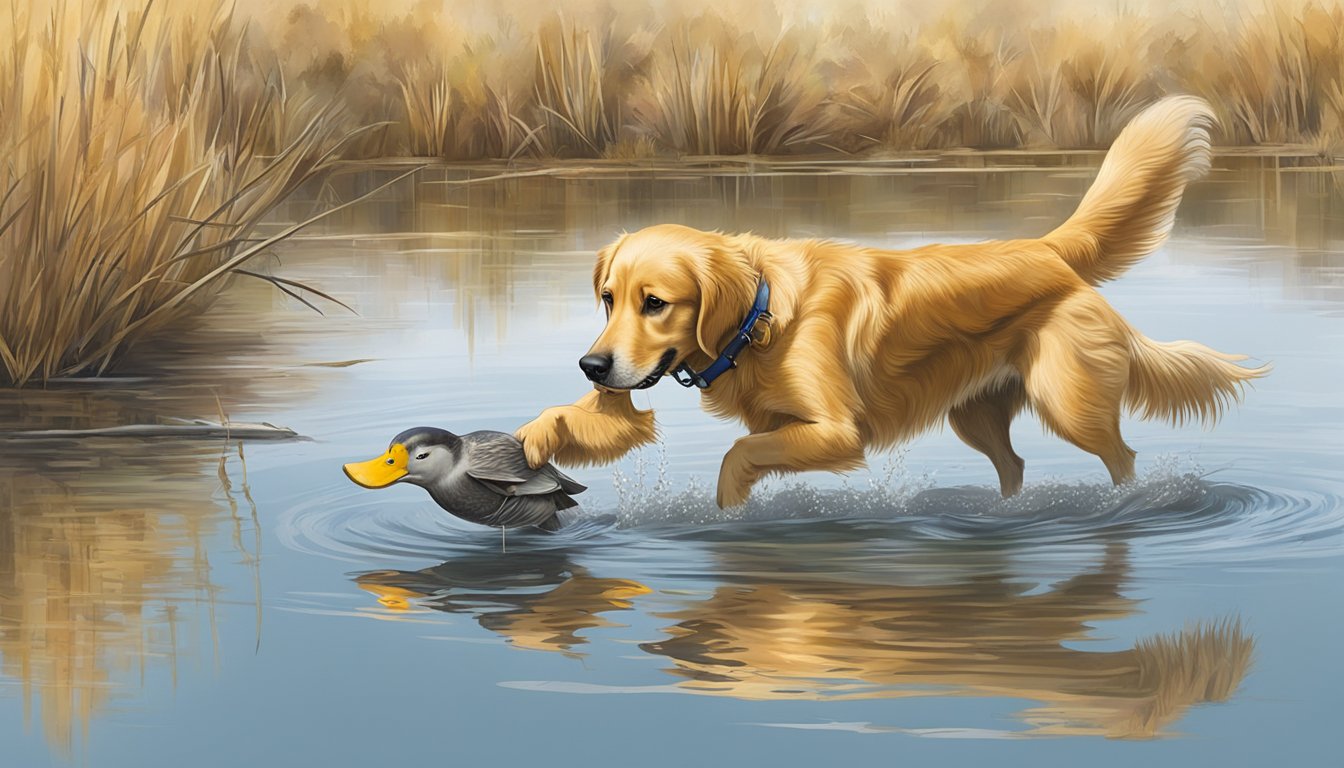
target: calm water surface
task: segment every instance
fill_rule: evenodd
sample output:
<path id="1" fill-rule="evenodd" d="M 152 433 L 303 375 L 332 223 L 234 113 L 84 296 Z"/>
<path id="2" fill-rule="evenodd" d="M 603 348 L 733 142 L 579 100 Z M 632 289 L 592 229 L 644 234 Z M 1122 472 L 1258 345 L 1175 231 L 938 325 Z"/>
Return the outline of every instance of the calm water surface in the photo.
<path id="1" fill-rule="evenodd" d="M 1229 157 L 1188 195 L 1173 242 L 1103 293 L 1154 339 L 1189 338 L 1275 363 L 1275 369 L 1215 431 L 1128 422 L 1125 434 L 1140 456 L 1140 480 L 1112 490 L 1099 463 L 1020 418 L 1013 437 L 1027 463 L 1027 492 L 1010 502 L 997 501 L 991 465 L 947 433 L 929 435 L 849 478 L 820 474 L 775 483 L 731 515 L 711 505 L 719 459 L 741 428 L 703 415 L 695 395 L 667 382 L 636 397 L 658 412 L 665 442 L 610 469 L 581 470 L 583 512 L 559 535 L 516 533 L 502 554 L 497 533 L 448 518 L 416 487 L 366 492 L 343 478 L 340 463 L 378 454 L 394 433 L 414 424 L 507 430 L 586 391 L 576 363 L 602 324 L 589 286 L 592 252 L 621 230 L 666 221 L 779 236 L 831 236 L 887 246 L 1040 234 L 1065 217 L 1087 184 L 1093 157 L 1021 169 L 1018 158 L 972 158 L 935 167 L 780 166 L 651 172 L 612 169 L 482 182 L 500 169 L 436 169 L 329 220 L 273 255 L 274 273 L 318 284 L 359 311 L 318 316 L 258 283 L 239 283 L 198 326 L 141 353 L 148 380 L 0 394 L 3 427 L 95 426 L 176 416 L 282 423 L 313 439 L 294 443 L 136 442 L 0 443 L 0 766 L 176 766 L 474 764 L 627 765 L 844 764 L 1338 765 L 1344 637 L 1344 351 L 1344 202 L 1330 174 Z M 374 186 L 382 173 L 347 174 L 282 214 L 291 219 Z"/>

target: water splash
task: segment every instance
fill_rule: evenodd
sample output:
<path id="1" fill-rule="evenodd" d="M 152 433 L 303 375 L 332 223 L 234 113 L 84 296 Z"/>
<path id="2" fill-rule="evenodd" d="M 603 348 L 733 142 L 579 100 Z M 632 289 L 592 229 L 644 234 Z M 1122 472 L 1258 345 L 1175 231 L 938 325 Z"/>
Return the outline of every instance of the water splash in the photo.
<path id="1" fill-rule="evenodd" d="M 636 457 L 632 475 L 618 469 L 613 474 L 613 483 L 617 493 L 616 521 L 619 528 L 645 528 L 655 526 L 701 526 L 729 523 L 808 519 L 887 517 L 919 493 L 934 487 L 931 474 L 911 475 L 905 469 L 904 452 L 892 454 L 877 475 L 865 476 L 856 483 L 848 477 L 839 489 L 820 489 L 801 481 L 767 480 L 756 487 L 746 505 L 722 510 L 715 504 L 715 490 L 694 476 L 679 490 L 673 488 L 669 475 L 665 447 L 660 443 L 656 462 L 651 462 L 644 451 Z"/>
<path id="2" fill-rule="evenodd" d="M 713 490 L 698 478 L 674 488 L 664 457 L 636 461 L 632 473 L 614 473 L 615 508 L 590 508 L 567 516 L 567 527 L 555 534 L 527 530 L 510 534 L 510 549 L 563 550 L 683 546 L 712 542 L 867 541 L 869 549 L 904 550 L 943 546 L 1057 546 L 1120 539 L 1142 541 L 1151 563 L 1196 560 L 1240 561 L 1339 553 L 1344 546 L 1344 504 L 1334 483 L 1306 479 L 1294 489 L 1274 489 L 1216 480 L 1184 459 L 1169 457 L 1125 486 L 1058 480 L 1034 483 L 1013 499 L 1002 499 L 996 489 L 979 486 L 937 487 L 930 476 L 908 474 L 899 454 L 874 475 L 827 489 L 796 482 L 764 484 L 743 507 L 723 511 L 715 505 Z M 499 550 L 498 532 L 456 520 L 423 499 L 370 499 L 343 489 L 292 507 L 280 521 L 276 532 L 287 546 L 304 552 L 356 562 L 394 558 L 438 559 Z"/>

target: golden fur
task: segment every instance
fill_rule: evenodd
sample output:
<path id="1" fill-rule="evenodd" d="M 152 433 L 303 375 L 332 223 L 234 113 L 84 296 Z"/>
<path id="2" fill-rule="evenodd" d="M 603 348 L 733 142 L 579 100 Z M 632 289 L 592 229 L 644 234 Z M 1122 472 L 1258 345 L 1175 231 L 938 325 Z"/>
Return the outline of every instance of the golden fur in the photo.
<path id="1" fill-rule="evenodd" d="M 865 449 L 891 447 L 947 420 L 960 438 L 993 461 L 1005 496 L 1021 488 L 1023 463 L 1010 446 L 1009 423 L 1027 405 L 1052 432 L 1102 459 L 1117 485 L 1133 477 L 1134 453 L 1120 437 L 1120 414 L 1126 407 L 1146 418 L 1214 420 L 1247 381 L 1268 371 L 1234 365 L 1241 357 L 1222 354 L 1193 342 L 1156 343 L 1134 330 L 1092 286 L 1117 276 L 1162 243 L 1169 232 L 1185 185 L 1208 169 L 1211 113 L 1202 99 L 1172 96 L 1150 107 L 1125 127 L 1073 217 L 1043 238 L 889 251 L 822 240 L 775 240 L 661 225 L 623 236 L 598 254 L 593 281 L 598 296 L 610 298 L 608 324 L 589 352 L 611 356 L 611 371 L 598 387 L 574 405 L 550 408 L 518 431 L 531 463 L 608 463 L 655 436 L 652 413 L 633 408 L 629 388 L 656 371 L 668 350 L 697 370 L 710 364 L 752 304 L 759 275 L 769 281 L 775 333 L 769 346 L 748 348 L 733 369 L 702 392 L 703 406 L 716 415 L 741 420 L 751 433 L 736 441 L 723 460 L 716 497 L 721 507 L 743 504 L 756 480 L 770 473 L 816 470 L 849 471 L 864 465 Z M 659 311 L 645 311 L 649 295 L 668 302 Z"/>

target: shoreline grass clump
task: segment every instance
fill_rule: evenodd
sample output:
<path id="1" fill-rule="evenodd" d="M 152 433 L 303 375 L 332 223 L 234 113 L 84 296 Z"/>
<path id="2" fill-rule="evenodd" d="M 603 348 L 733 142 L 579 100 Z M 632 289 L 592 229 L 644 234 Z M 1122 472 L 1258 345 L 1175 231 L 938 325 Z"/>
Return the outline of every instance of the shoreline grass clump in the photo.
<path id="1" fill-rule="evenodd" d="M 632 117 L 636 131 L 651 138 L 657 145 L 688 155 L 787 154 L 799 147 L 814 146 L 825 133 L 819 108 L 826 94 L 812 72 L 820 59 L 808 35 L 785 30 L 773 39 L 761 40 L 753 32 L 740 30 L 716 16 L 708 16 L 664 33 L 646 73 L 637 82 Z"/>
<path id="2" fill-rule="evenodd" d="M 635 71 L 637 65 L 626 57 L 642 58 L 644 54 L 632 52 L 631 46 L 618 44 L 610 28 L 601 32 L 579 27 L 560 18 L 542 26 L 537 35 L 534 94 L 537 108 L 537 130 L 542 132 L 541 148 L 547 155 L 600 157 L 606 149 L 619 143 L 623 123 L 621 83 L 628 71 Z"/>
<path id="3" fill-rule="evenodd" d="M 1221 20 L 1208 20 L 1207 46 L 1198 65 L 1192 68 L 1192 88 L 1209 97 L 1225 123 L 1227 143 L 1251 145 L 1305 143 L 1338 153 L 1344 144 L 1344 4 L 1325 1 L 1276 4 L 1271 1 L 1257 11 Z M 1221 49 L 1211 41 L 1228 40 L 1230 45 Z"/>
<path id="4" fill-rule="evenodd" d="M 168 331 L 208 302 L 253 245 L 248 239 L 258 223 L 296 188 L 323 170 L 341 140 L 330 110 L 309 106 L 288 92 L 277 62 L 259 53 L 251 41 L 258 33 L 225 9 L 202 17 L 175 16 L 151 4 L 127 12 L 99 0 L 52 4 L 45 14 L 14 0 L 3 23 L 10 48 L 0 56 L 0 266 L 0 382 L 11 384 L 103 371 L 138 343 Z"/>

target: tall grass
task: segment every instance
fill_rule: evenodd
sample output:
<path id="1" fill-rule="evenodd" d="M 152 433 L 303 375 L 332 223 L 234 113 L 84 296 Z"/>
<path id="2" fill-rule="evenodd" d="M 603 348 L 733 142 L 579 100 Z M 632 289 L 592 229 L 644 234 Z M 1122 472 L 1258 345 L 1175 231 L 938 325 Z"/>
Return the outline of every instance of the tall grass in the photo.
<path id="1" fill-rule="evenodd" d="M 683 153 L 702 155 L 731 154 L 778 154 L 813 142 L 825 133 L 818 121 L 818 108 L 825 94 L 811 70 L 818 58 L 805 36 L 787 33 L 763 46 L 750 34 L 736 33 L 725 23 L 712 23 L 713 30 L 697 34 L 696 26 L 670 35 L 641 82 L 633 114 L 638 129 L 661 145 Z"/>
<path id="2" fill-rule="evenodd" d="M 542 27 L 537 40 L 534 91 L 540 124 L 544 129 L 545 151 L 552 155 L 600 156 L 606 148 L 616 144 L 622 127 L 620 83 L 621 73 L 615 61 L 620 55 L 610 29 L 603 31 L 580 28 L 560 18 Z"/>
<path id="3" fill-rule="evenodd" d="M 299 5 L 283 19 L 273 13 L 260 23 L 287 47 L 283 68 L 302 83 L 322 78 L 345 89 L 339 99 L 361 123 L 388 122 L 377 142 L 363 142 L 354 156 L 407 154 L 451 159 L 628 156 L 637 142 L 642 154 L 687 155 L 899 151 L 946 148 L 1098 148 L 1106 146 L 1141 107 L 1166 92 L 1194 92 L 1209 99 L 1223 118 L 1221 141 L 1240 144 L 1303 144 L 1327 149 L 1344 144 L 1344 0 L 1191 0 L 1156 12 L 1110 11 L 1046 0 L 962 0 L 934 12 L 916 3 L 858 2 L 835 10 L 693 0 L 667 4 L 569 2 L 543 13 L 504 0 L 487 13 L 471 3 L 387 8 L 355 0 L 329 0 L 317 6 Z M 394 92 L 398 100 L 369 97 Z"/>
<path id="4" fill-rule="evenodd" d="M 249 40 L 257 32 L 225 10 L 203 18 L 171 15 L 150 5 L 124 12 L 104 1 L 56 3 L 46 15 L 14 0 L 4 23 L 9 46 L 0 59 L 0 346 L 0 381 L 20 385 L 31 380 L 103 370 L 135 345 L 173 327 L 206 302 L 248 250 L 250 233 L 275 205 L 329 163 L 340 137 L 326 110 L 309 107 L 290 93 L 276 60 L 256 57 Z"/>
<path id="5" fill-rule="evenodd" d="M 837 48 L 844 52 L 834 63 L 834 92 L 827 98 L 828 124 L 849 129 L 835 131 L 828 139 L 836 149 L 848 152 L 877 148 L 900 151 L 942 147 L 957 106 L 945 77 L 947 67 L 924 42 L 911 37 L 908 32 L 890 31 L 875 26 L 847 27 L 837 35 Z"/>
<path id="6" fill-rule="evenodd" d="M 1211 98 L 1225 121 L 1230 141 L 1249 144 L 1312 143 L 1336 143 L 1344 139 L 1344 105 L 1340 98 L 1344 83 L 1344 5 L 1315 2 L 1291 5 L 1271 4 L 1260 10 L 1209 24 L 1208 38 L 1229 40 L 1226 50 L 1206 49 L 1201 67 L 1194 68 L 1192 80 L 1196 88 Z"/>

